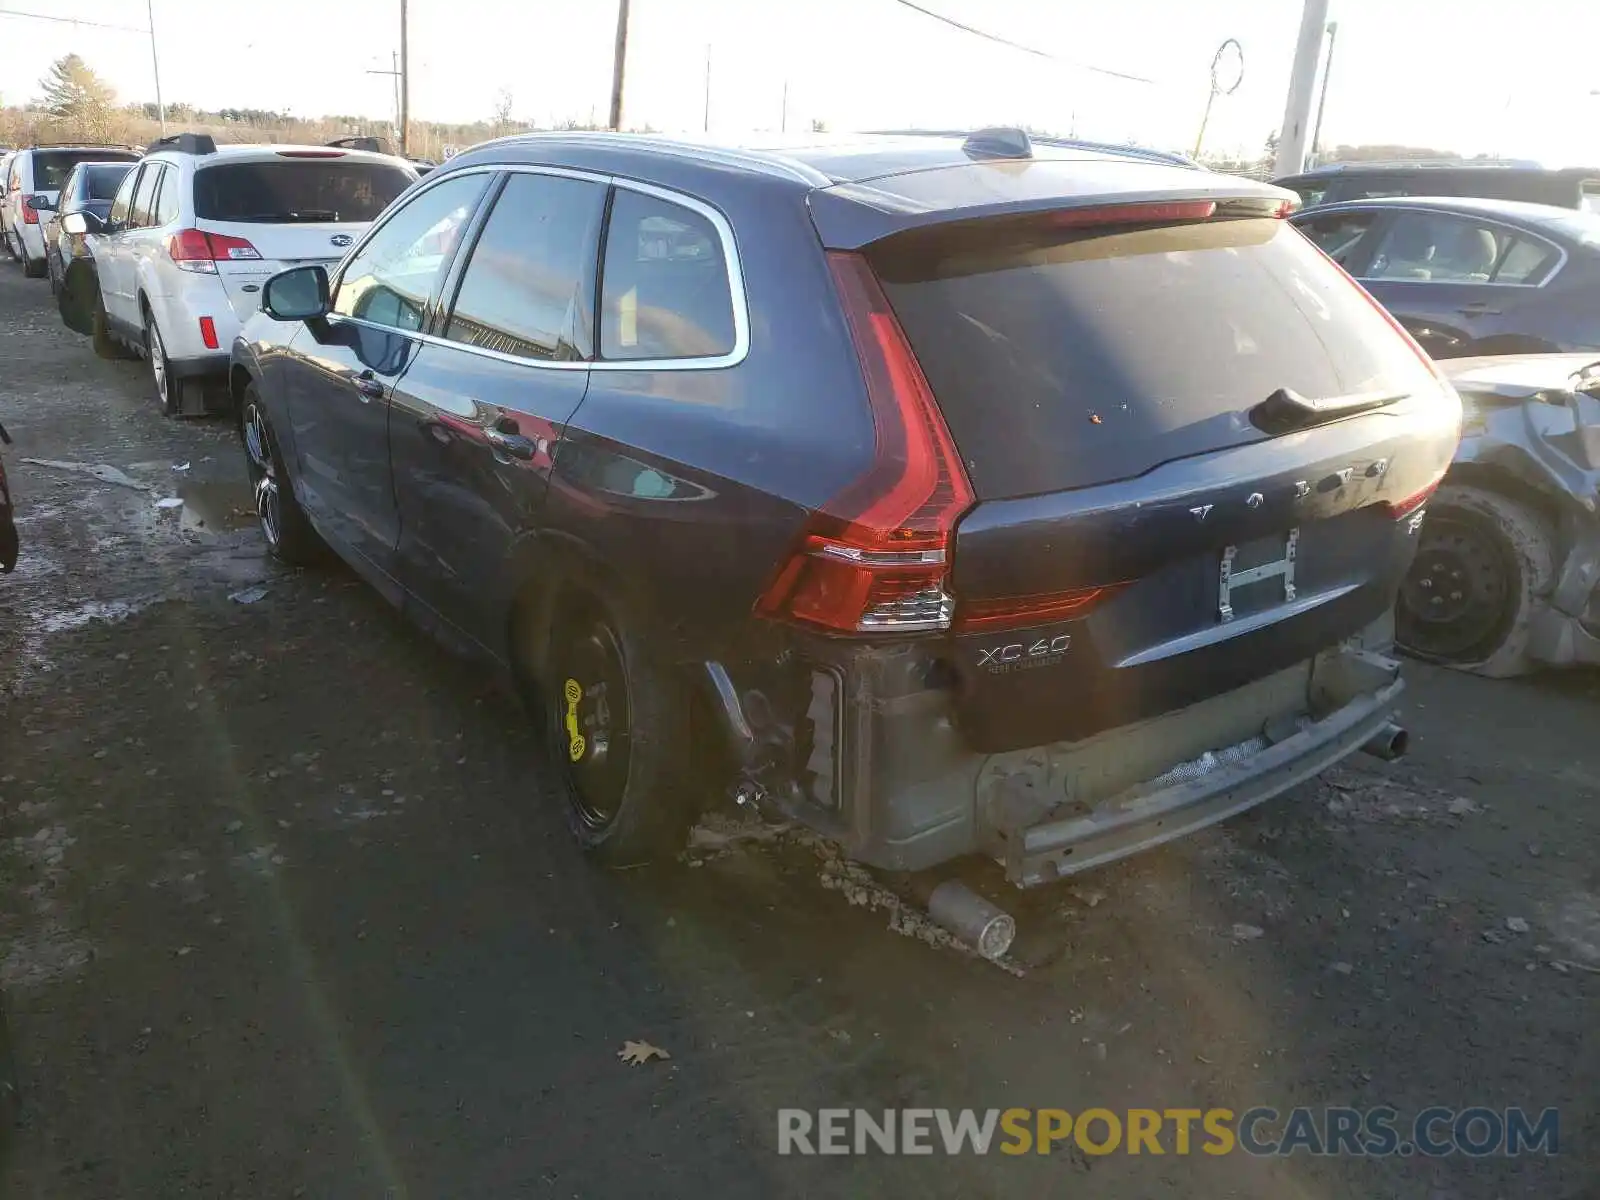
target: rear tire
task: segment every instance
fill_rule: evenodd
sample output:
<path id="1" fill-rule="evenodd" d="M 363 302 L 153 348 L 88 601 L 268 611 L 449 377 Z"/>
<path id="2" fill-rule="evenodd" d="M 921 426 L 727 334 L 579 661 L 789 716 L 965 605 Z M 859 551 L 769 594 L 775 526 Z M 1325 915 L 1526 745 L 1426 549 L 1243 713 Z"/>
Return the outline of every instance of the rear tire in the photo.
<path id="1" fill-rule="evenodd" d="M 146 355 L 164 415 L 170 418 L 177 418 L 187 415 L 191 408 L 204 412 L 204 401 L 198 381 L 177 378 L 172 373 L 163 340 L 153 314 L 146 308 L 144 316 L 144 342 Z"/>
<path id="2" fill-rule="evenodd" d="M 655 656 L 642 619 L 624 604 L 575 587 L 558 598 L 540 693 L 551 756 L 569 828 L 584 851 L 610 866 L 631 865 L 674 854 L 682 847 L 693 813 L 685 791 L 688 736 L 687 700 L 669 670 Z"/>
<path id="3" fill-rule="evenodd" d="M 108 360 L 128 359 L 134 356 L 112 332 L 109 323 L 109 318 L 104 306 L 103 297 L 95 280 L 92 295 L 93 312 L 91 333 L 93 350 L 98 357 Z"/>
<path id="4" fill-rule="evenodd" d="M 1500 492 L 1475 486 L 1452 485 L 1443 487 L 1429 503 L 1415 561 L 1402 587 L 1397 612 L 1397 639 L 1403 648 L 1420 658 L 1499 678 L 1527 673 L 1538 666 L 1526 654 L 1532 619 L 1554 585 L 1555 536 L 1548 521 L 1531 507 Z"/>
<path id="5" fill-rule="evenodd" d="M 246 386 L 240 409 L 240 433 L 245 452 L 259 526 L 271 554 L 282 562 L 298 566 L 310 565 L 322 556 L 324 545 L 295 497 L 280 449 L 255 383 Z"/>

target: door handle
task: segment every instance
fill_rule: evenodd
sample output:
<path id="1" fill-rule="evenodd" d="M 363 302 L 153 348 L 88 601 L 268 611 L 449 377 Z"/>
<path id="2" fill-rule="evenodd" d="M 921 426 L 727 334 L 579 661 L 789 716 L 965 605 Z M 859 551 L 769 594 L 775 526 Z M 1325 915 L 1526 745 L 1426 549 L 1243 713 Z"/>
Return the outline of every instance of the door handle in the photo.
<path id="1" fill-rule="evenodd" d="M 1488 302 L 1478 301 L 1463 306 L 1455 311 L 1465 315 L 1501 315 L 1501 309 L 1488 307 Z"/>
<path id="2" fill-rule="evenodd" d="M 508 433 L 492 426 L 485 430 L 484 436 L 491 446 L 510 457 L 525 461 L 529 461 L 535 458 L 537 451 L 536 443 L 531 439 L 518 433 Z"/>
<path id="3" fill-rule="evenodd" d="M 386 386 L 382 381 L 378 380 L 372 371 L 366 370 L 357 375 L 353 379 L 354 387 L 363 403 L 378 398 L 382 398 L 386 390 Z"/>

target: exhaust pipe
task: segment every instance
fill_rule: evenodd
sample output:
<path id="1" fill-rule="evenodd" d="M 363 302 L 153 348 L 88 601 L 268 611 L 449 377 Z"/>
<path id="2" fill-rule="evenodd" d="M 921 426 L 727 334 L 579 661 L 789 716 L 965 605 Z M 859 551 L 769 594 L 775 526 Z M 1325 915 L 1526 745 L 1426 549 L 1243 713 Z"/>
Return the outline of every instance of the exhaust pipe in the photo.
<path id="1" fill-rule="evenodd" d="M 1393 722 L 1386 722 L 1360 747 L 1364 752 L 1385 761 L 1395 761 L 1404 756 L 1408 749 L 1409 737 L 1407 730 Z"/>
<path id="2" fill-rule="evenodd" d="M 927 907 L 930 916 L 984 958 L 992 960 L 1001 958 L 1013 943 L 1016 933 L 1016 924 L 1014 918 L 957 880 L 947 880 L 934 888 L 928 898 Z"/>

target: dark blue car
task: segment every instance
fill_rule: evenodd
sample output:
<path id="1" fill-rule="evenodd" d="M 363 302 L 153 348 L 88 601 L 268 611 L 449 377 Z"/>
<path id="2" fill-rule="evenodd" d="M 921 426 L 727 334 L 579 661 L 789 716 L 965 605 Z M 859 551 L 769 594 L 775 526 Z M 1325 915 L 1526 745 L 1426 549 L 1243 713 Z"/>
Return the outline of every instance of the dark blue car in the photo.
<path id="1" fill-rule="evenodd" d="M 1366 286 L 1435 358 L 1600 350 L 1600 214 L 1558 207 L 1490 199 L 1393 197 L 1319 206 L 1294 216 L 1294 224 Z"/>
<path id="2" fill-rule="evenodd" d="M 280 558 L 303 562 L 325 543 L 426 628 L 500 668 L 538 702 L 575 836 L 611 861 L 674 845 L 700 805 L 729 793 L 817 829 L 869 864 L 911 870 L 982 852 L 1022 885 L 1054 879 L 1179 836 L 1257 804 L 1361 747 L 1391 757 L 1403 747 L 1390 616 L 1427 497 L 1451 461 L 1460 407 L 1415 343 L 1285 221 L 1290 194 L 1247 180 L 1075 144 L 1033 145 L 1016 129 L 963 136 L 860 138 L 782 149 L 722 149 L 631 135 L 557 134 L 503 138 L 455 157 L 397 198 L 337 268 L 305 267 L 276 275 L 234 351 L 233 385 L 264 537 Z"/>
<path id="3" fill-rule="evenodd" d="M 74 212 L 90 212 L 104 221 L 121 181 L 136 164 L 132 162 L 83 162 L 75 165 L 62 183 L 59 196 L 53 204 L 34 203 L 43 221 L 46 266 L 52 293 L 63 300 L 68 270 L 74 262 L 90 260 L 85 234 L 72 234 L 62 229 L 62 217 Z"/>

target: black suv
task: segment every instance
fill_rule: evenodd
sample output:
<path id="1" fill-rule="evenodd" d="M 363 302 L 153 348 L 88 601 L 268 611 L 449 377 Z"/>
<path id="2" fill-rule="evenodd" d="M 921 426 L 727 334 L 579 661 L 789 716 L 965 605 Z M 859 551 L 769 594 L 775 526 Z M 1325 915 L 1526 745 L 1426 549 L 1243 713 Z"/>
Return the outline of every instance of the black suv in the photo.
<path id="1" fill-rule="evenodd" d="M 782 151 L 717 149 L 629 135 L 551 134 L 504 138 L 457 156 L 395 201 L 339 266 L 280 273 L 234 350 L 233 382 L 264 535 L 281 558 L 299 561 L 324 541 L 424 626 L 496 663 L 539 698 L 576 836 L 597 854 L 629 858 L 679 837 L 697 805 L 723 788 L 821 830 L 868 864 L 916 870 L 976 851 L 997 857 L 1017 883 L 1038 883 L 1158 844 L 1257 804 L 1359 748 L 1400 750 L 1389 617 L 1427 497 L 1451 461 L 1460 405 L 1413 341 L 1288 222 L 1289 194 L 1257 182 L 990 130 L 968 136 L 868 138 Z"/>
<path id="2" fill-rule="evenodd" d="M 1305 208 L 1348 201 L 1397 196 L 1464 197 L 1518 201 L 1600 212 L 1600 170 L 1577 168 L 1549 169 L 1526 163 L 1451 161 L 1438 162 L 1374 163 L 1360 162 L 1337 162 L 1273 182 L 1298 194 Z"/>

